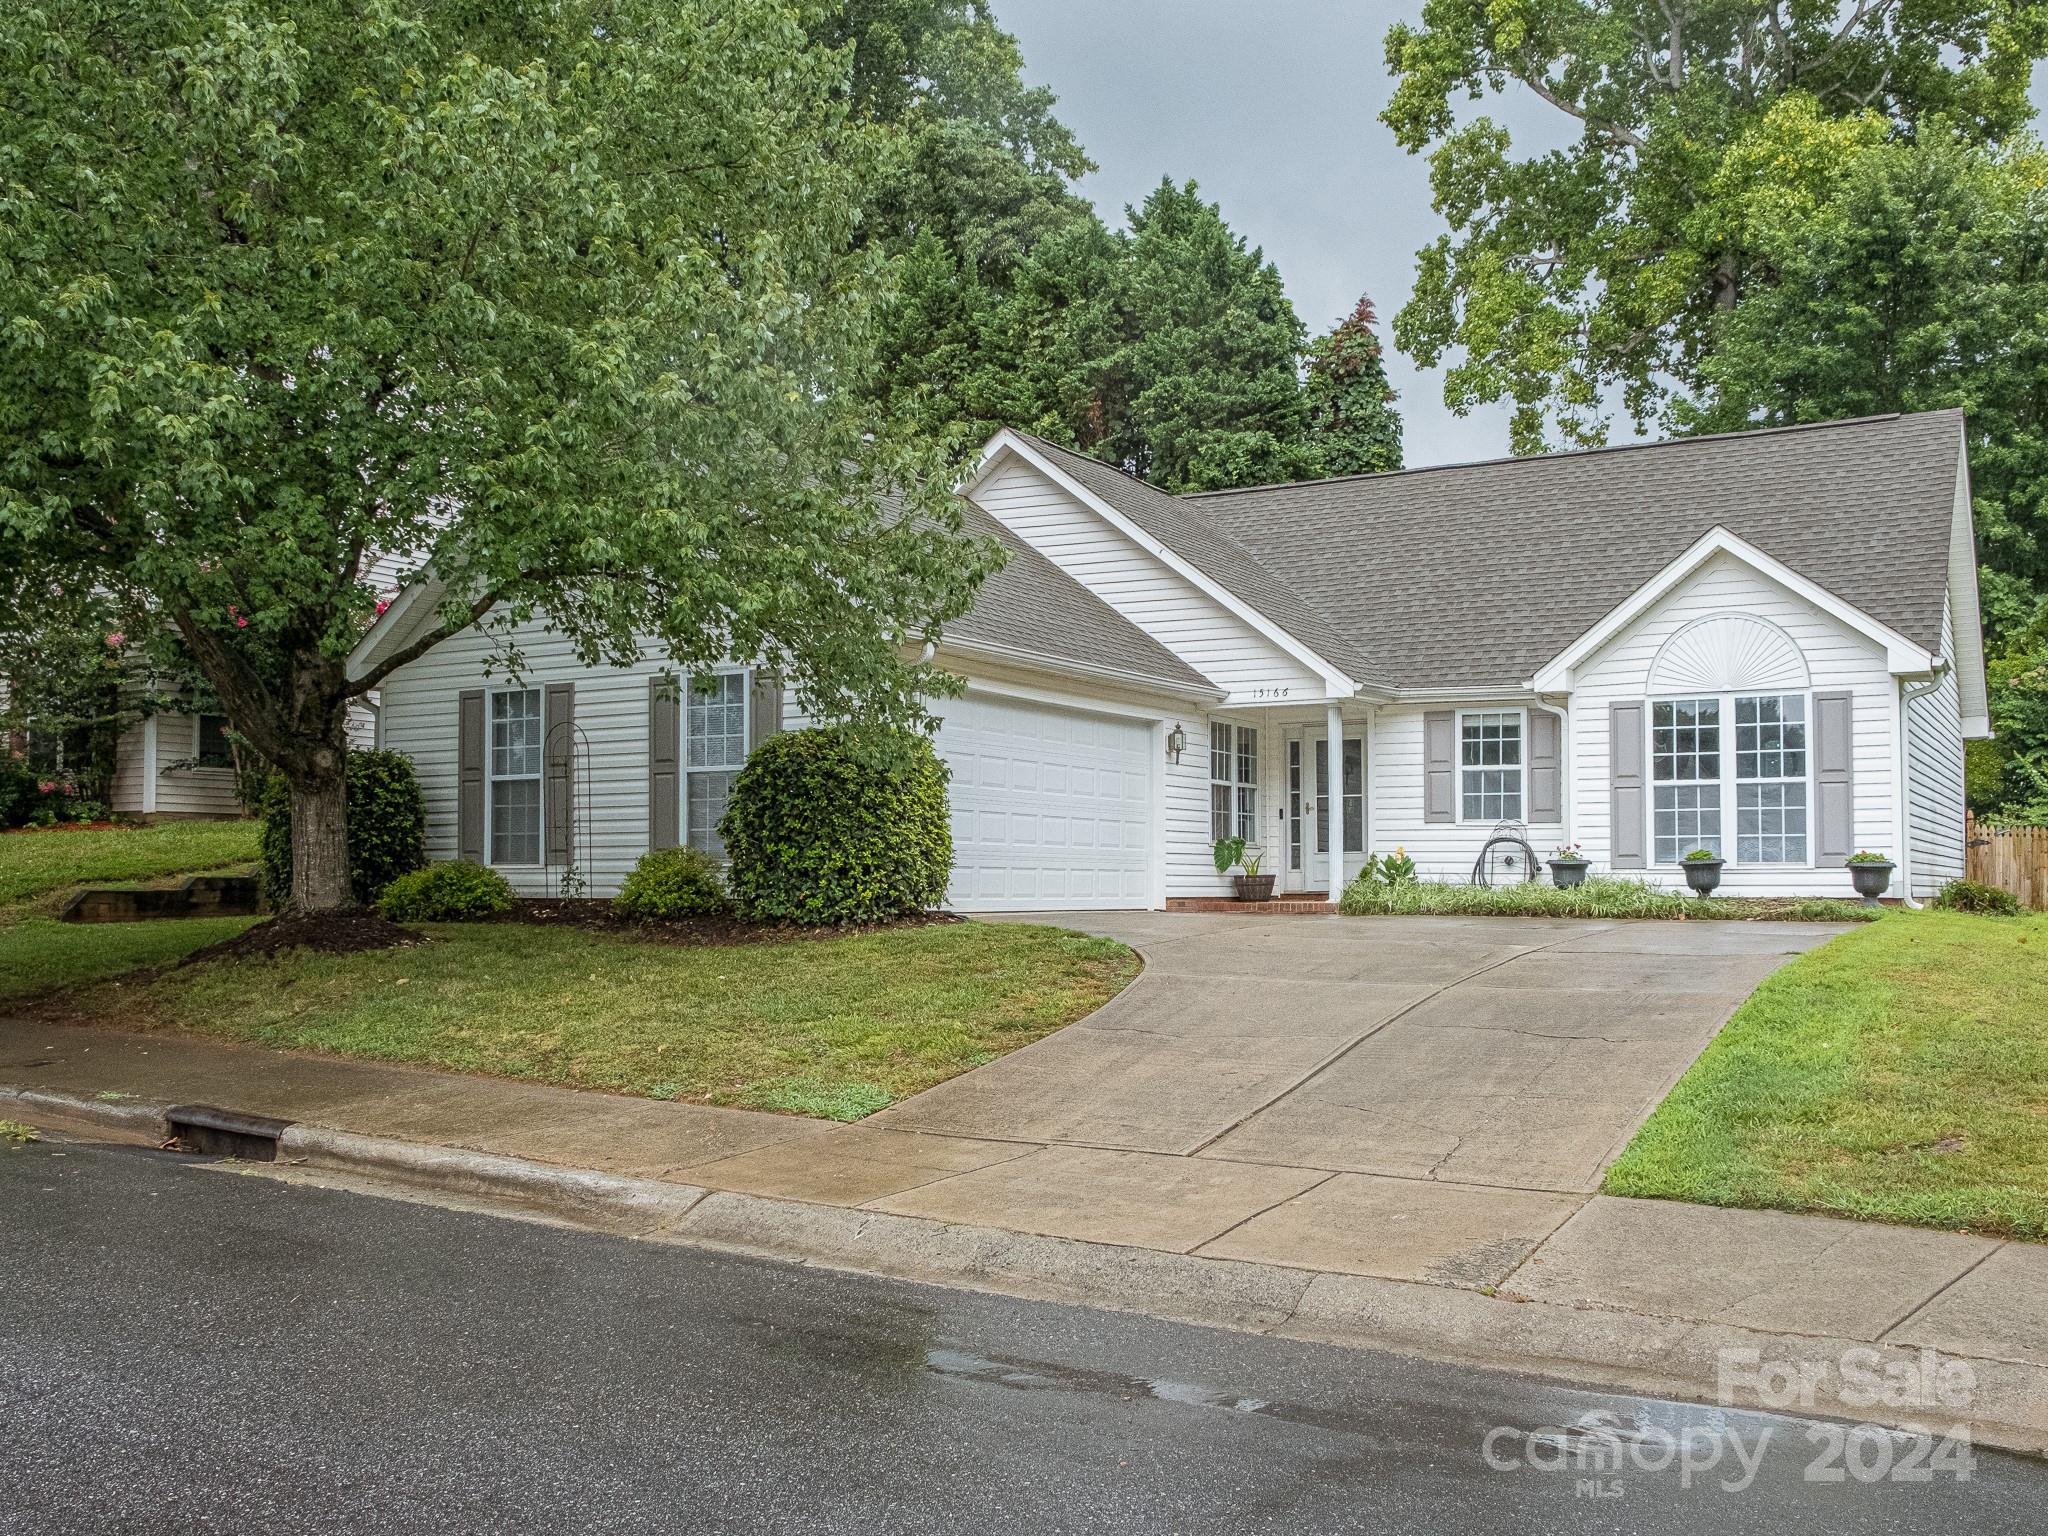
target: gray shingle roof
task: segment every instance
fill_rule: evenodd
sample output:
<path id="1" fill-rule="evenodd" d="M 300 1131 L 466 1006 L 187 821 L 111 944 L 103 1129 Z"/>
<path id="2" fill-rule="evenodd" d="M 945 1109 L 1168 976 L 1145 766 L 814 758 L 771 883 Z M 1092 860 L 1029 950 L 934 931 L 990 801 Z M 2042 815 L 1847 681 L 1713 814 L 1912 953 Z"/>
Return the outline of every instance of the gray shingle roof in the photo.
<path id="1" fill-rule="evenodd" d="M 1345 629 L 1297 597 L 1289 582 L 1244 544 L 1231 526 L 1194 509 L 1192 498 L 1177 498 L 1102 462 L 1028 434 L 1017 433 L 1090 492 L 1233 595 L 1253 607 L 1320 656 L 1360 682 L 1383 682 L 1383 672 Z"/>
<path id="2" fill-rule="evenodd" d="M 1109 669 L 1176 686 L 1217 691 L 1212 683 L 970 502 L 962 508 L 968 534 L 999 539 L 1010 553 L 1007 563 L 985 581 L 970 612 L 947 625 L 945 638 L 997 646 L 1054 661 Z"/>
<path id="3" fill-rule="evenodd" d="M 1941 411 L 1172 498 L 1151 493 L 1183 511 L 1179 522 L 1157 515 L 1148 530 L 1320 652 L 1315 633 L 1342 635 L 1341 648 L 1323 653 L 1359 678 L 1406 687 L 1517 685 L 1718 524 L 1930 651 L 1939 649 L 1962 414 Z M 1220 547 L 1242 552 L 1251 574 L 1228 573 L 1198 554 Z M 1311 631 L 1297 630 L 1289 615 L 1306 608 L 1317 618 Z M 1288 601 L 1270 606 L 1265 596 L 1277 585 Z M 1099 474 L 1136 484 L 1099 463 Z M 1193 519 L 1209 526 L 1192 534 L 1182 530 Z M 1079 477 L 1075 454 L 1060 460 Z"/>

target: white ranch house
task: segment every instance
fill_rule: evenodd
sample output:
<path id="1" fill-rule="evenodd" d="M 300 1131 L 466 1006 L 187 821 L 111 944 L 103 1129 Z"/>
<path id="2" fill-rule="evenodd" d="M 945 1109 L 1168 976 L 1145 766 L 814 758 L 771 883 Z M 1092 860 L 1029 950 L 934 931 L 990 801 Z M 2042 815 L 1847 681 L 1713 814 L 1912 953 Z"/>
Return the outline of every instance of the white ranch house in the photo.
<path id="1" fill-rule="evenodd" d="M 948 904 L 960 910 L 1155 908 L 1229 893 L 1210 847 L 1231 832 L 1262 848 L 1282 893 L 1335 893 L 1372 851 L 1407 850 L 1425 878 L 1463 881 L 1498 822 L 1523 823 L 1538 855 L 1576 842 L 1595 865 L 1682 889 L 1681 856 L 1704 845 L 1725 855 L 1724 893 L 1851 895 L 1846 856 L 1870 848 L 1899 861 L 1893 889 L 1924 898 L 1963 869 L 1963 742 L 1989 734 L 1962 416 L 1938 412 L 1180 497 L 1019 432 L 1000 432 L 963 489 L 971 527 L 1004 540 L 1013 557 L 937 647 L 967 691 L 939 705 L 938 749 L 949 765 L 956 860 Z M 736 663 L 717 669 L 715 692 L 668 696 L 655 652 L 634 668 L 583 667 L 558 637 L 526 629 L 523 676 L 504 676 L 492 637 L 470 631 L 389 677 L 381 690 L 380 741 L 413 757 L 427 797 L 431 856 L 491 862 L 525 892 L 553 892 L 572 865 L 593 894 L 611 894 L 647 848 L 685 841 L 714 850 L 726 792 L 751 743 L 802 721 L 777 680 Z M 430 622 L 437 593 L 423 585 L 394 603 L 355 658 L 365 665 Z"/>

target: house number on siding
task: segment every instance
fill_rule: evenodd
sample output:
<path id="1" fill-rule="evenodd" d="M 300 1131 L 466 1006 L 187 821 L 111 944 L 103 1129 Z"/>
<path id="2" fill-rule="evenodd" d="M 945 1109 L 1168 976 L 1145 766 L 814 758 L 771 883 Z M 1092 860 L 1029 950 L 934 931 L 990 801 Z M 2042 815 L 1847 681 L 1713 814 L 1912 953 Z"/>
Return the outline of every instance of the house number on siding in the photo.
<path id="1" fill-rule="evenodd" d="M 1249 691 L 1254 699 L 1276 699 L 1291 696 L 1291 687 L 1285 686 L 1275 687 L 1257 687 Z"/>

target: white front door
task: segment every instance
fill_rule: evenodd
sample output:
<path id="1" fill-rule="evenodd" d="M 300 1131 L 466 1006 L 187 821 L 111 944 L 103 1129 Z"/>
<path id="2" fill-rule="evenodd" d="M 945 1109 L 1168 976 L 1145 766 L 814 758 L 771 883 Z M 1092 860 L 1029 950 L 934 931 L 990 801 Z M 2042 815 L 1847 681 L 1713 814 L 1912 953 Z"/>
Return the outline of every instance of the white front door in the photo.
<path id="1" fill-rule="evenodd" d="M 1026 701 L 973 694 L 933 704 L 942 722 L 934 744 L 951 771 L 948 789 L 955 849 L 948 905 L 962 911 L 1144 908 L 1150 905 L 1153 877 L 1152 731 L 1148 723 Z"/>
<path id="2" fill-rule="evenodd" d="M 1333 874 L 1331 851 L 1331 805 L 1326 731 L 1293 726 L 1286 731 L 1284 765 L 1286 801 L 1286 890 L 1328 892 L 1333 898 L 1344 882 L 1342 855 Z M 1362 861 L 1364 772 L 1363 738 L 1346 736 L 1341 746 L 1342 782 L 1340 787 L 1341 853 L 1351 855 L 1352 868 Z"/>

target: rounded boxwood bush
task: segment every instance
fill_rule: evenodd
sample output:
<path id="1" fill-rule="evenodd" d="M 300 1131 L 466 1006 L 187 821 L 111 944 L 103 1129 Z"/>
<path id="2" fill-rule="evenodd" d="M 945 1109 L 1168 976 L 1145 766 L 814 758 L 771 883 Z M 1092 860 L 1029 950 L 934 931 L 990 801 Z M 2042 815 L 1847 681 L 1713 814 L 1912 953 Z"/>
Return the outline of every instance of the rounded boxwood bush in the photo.
<path id="1" fill-rule="evenodd" d="M 1975 914 L 2013 916 L 2019 913 L 2018 897 L 2007 890 L 1964 879 L 1956 879 L 1945 884 L 1938 893 L 1933 904 L 1937 909 Z"/>
<path id="2" fill-rule="evenodd" d="M 352 896 L 359 904 L 372 904 L 397 876 L 426 867 L 424 802 L 409 756 L 391 751 L 351 751 L 347 754 L 346 827 Z M 271 775 L 261 805 L 260 861 L 263 890 L 272 907 L 284 907 L 290 896 L 292 873 L 290 798 L 288 784 L 281 774 Z"/>
<path id="3" fill-rule="evenodd" d="M 737 777 L 721 829 L 730 862 L 727 884 L 740 911 L 753 920 L 818 925 L 878 921 L 918 913 L 944 901 L 953 855 L 946 795 L 947 772 L 927 738 L 826 727 L 779 733 L 757 748 Z"/>
<path id="4" fill-rule="evenodd" d="M 671 919 L 723 915 L 731 909 L 719 863 L 702 851 L 688 846 L 652 850 L 640 858 L 613 904 L 615 909 L 626 916 L 644 919 Z"/>
<path id="5" fill-rule="evenodd" d="M 451 922 L 474 921 L 502 915 L 512 909 L 515 893 L 499 872 L 464 860 L 432 865 L 397 876 L 385 888 L 377 904 L 380 915 L 393 922 Z"/>

